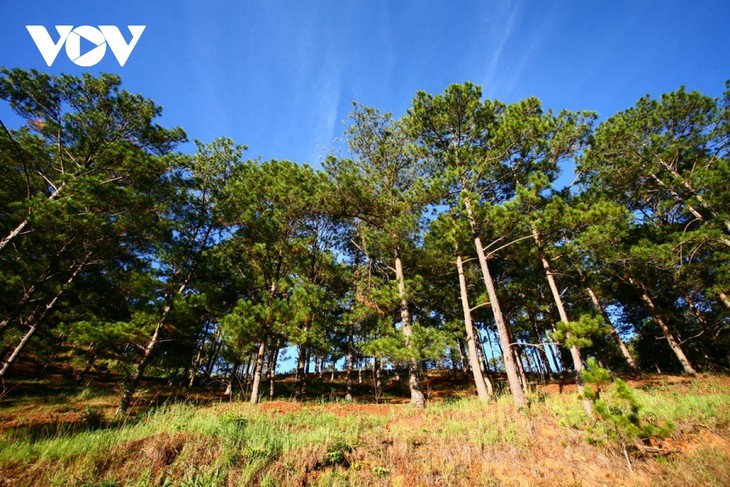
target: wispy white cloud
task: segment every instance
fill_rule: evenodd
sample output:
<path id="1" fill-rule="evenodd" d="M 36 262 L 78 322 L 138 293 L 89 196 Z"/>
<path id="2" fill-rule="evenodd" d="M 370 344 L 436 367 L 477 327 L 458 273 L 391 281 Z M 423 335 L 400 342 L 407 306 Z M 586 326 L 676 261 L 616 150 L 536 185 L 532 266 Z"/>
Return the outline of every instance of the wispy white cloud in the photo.
<path id="1" fill-rule="evenodd" d="M 313 127 L 315 146 L 311 154 L 308 158 L 308 162 L 320 161 L 329 151 L 330 146 L 337 135 L 339 110 L 341 99 L 341 71 L 333 60 L 331 55 L 328 55 L 325 65 L 314 80 L 316 86 L 312 94 L 312 100 L 309 107 L 314 110 L 313 117 L 314 127 Z"/>
<path id="2" fill-rule="evenodd" d="M 523 47 L 520 55 L 515 57 L 513 62 L 506 71 L 505 82 L 506 80 L 505 92 L 507 96 L 514 93 L 516 87 L 521 83 L 523 72 L 528 65 L 535 60 L 536 55 L 545 44 L 546 39 L 550 34 L 556 24 L 557 8 L 555 4 L 542 19 L 538 27 L 532 31 L 528 39 L 526 47 Z"/>
<path id="3" fill-rule="evenodd" d="M 518 3 L 509 1 L 504 8 L 494 14 L 485 17 L 484 31 L 489 32 L 489 38 L 486 42 L 487 45 L 494 45 L 491 56 L 482 79 L 486 93 L 492 93 L 500 75 L 500 70 L 502 58 L 505 48 L 514 30 L 518 11 Z M 485 47 L 481 45 L 477 48 L 481 51 Z"/>

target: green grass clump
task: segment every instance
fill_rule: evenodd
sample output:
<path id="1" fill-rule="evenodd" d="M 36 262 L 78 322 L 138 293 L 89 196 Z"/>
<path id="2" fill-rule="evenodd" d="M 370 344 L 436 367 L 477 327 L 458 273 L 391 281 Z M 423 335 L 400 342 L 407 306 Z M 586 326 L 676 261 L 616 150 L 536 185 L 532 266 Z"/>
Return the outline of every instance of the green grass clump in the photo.
<path id="1" fill-rule="evenodd" d="M 40 415 L 29 408 L 13 409 L 12 416 L 22 419 L 24 414 L 33 421 L 16 420 L 14 427 L 0 430 L 0 476 L 12 477 L 17 485 L 170 485 L 201 486 L 230 485 L 296 485 L 305 482 L 311 485 L 475 485 L 508 482 L 516 475 L 529 475 L 535 483 L 550 477 L 558 466 L 568 465 L 569 473 L 580 476 L 588 464 L 592 470 L 603 468 L 602 476 L 585 481 L 608 482 L 621 478 L 622 459 L 610 453 L 610 444 L 627 444 L 648 434 L 659 436 L 658 426 L 674 423 L 674 445 L 689 435 L 710 434 L 725 439 L 730 421 L 730 390 L 719 381 L 710 388 L 700 380 L 630 390 L 623 382 L 605 383 L 594 397 L 597 422 L 587 418 L 575 394 L 552 394 L 525 411 L 518 411 L 508 395 L 484 404 L 475 398 L 431 403 L 425 411 L 405 405 L 379 406 L 337 404 L 279 405 L 219 404 L 207 407 L 181 403 L 160 406 L 136 417 L 114 418 L 110 404 L 80 399 L 51 408 L 43 404 Z M 728 451 L 718 447 L 703 457 L 696 446 L 685 455 L 672 455 L 655 462 L 652 484 L 678 485 L 670 474 L 688 484 L 727 485 Z M 587 431 L 601 441 L 585 442 Z M 586 463 L 569 464 L 576 454 Z M 640 470 L 643 460 L 637 459 L 633 465 Z M 553 463 L 540 464 L 546 456 Z M 8 419 L 8 408 L 0 411 Z"/>

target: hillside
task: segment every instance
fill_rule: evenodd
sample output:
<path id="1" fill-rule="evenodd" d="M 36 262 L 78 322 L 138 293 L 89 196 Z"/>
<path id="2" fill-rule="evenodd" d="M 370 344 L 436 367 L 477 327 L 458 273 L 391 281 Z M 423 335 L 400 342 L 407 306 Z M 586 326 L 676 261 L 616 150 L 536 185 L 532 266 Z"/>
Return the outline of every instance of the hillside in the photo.
<path id="1" fill-rule="evenodd" d="M 302 404 L 281 399 L 256 405 L 226 400 L 219 394 L 201 390 L 184 397 L 166 397 L 165 388 L 149 383 L 128 417 L 114 417 L 119 395 L 103 386 L 67 393 L 52 388 L 52 383 L 35 383 L 20 397 L 7 396 L 0 404 L 0 485 L 394 485 L 730 485 L 730 380 L 724 376 L 704 376 L 698 379 L 650 376 L 634 382 L 643 420 L 671 430 L 646 441 L 634 440 L 627 447 L 632 472 L 620 446 L 600 422 L 592 423 L 583 415 L 574 393 L 556 383 L 540 387 L 531 394 L 531 408 L 520 413 L 507 395 L 485 405 L 470 397 L 470 390 L 447 371 L 435 371 L 426 411 L 407 405 L 407 386 L 401 399 L 394 394 L 378 405 L 364 395 L 349 404 L 337 397 L 341 383 L 312 378 L 312 391 L 332 391 Z M 286 390 L 286 377 L 277 383 L 277 390 Z"/>

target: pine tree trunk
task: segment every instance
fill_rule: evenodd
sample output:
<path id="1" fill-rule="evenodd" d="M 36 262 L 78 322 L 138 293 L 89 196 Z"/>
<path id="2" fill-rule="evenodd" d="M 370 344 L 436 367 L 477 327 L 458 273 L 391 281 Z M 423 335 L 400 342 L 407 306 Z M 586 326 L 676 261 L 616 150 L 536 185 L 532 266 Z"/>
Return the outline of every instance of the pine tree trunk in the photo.
<path id="1" fill-rule="evenodd" d="M 549 262 L 543 250 L 537 230 L 533 226 L 532 231 L 533 237 L 551 290 L 561 321 L 567 324 L 570 321 L 568 317 Z M 593 409 L 591 401 L 585 397 L 585 389 L 581 373 L 583 369 L 582 359 L 580 350 L 574 345 L 570 347 L 570 351 L 576 376 L 576 385 L 578 393 L 581 398 L 581 402 L 584 410 L 589 417 L 593 417 Z"/>
<path id="2" fill-rule="evenodd" d="M 405 286 L 405 281 L 400 254 L 396 250 L 395 259 L 395 266 L 396 276 L 400 301 L 400 308 L 402 328 L 402 333 L 404 334 L 406 347 L 410 350 L 412 333 L 410 312 L 408 308 L 408 303 Z M 411 404 L 420 408 L 425 408 L 425 397 L 421 389 L 419 373 L 419 365 L 416 358 L 409 359 L 409 385 L 411 397 Z"/>
<path id="3" fill-rule="evenodd" d="M 501 309 L 496 293 L 493 280 L 491 276 L 481 240 L 478 233 L 475 217 L 474 217 L 470 198 L 466 197 L 464 201 L 472 233 L 484 282 L 487 289 L 490 305 L 496 324 L 500 342 L 503 352 L 504 363 L 512 396 L 516 404 L 520 409 L 528 406 L 528 402 L 521 388 L 516 365 L 512 353 L 508 353 L 511 349 L 508 328 Z"/>
<path id="4" fill-rule="evenodd" d="M 474 326 L 474 339 L 476 347 L 480 365 L 484 376 L 488 377 L 490 370 L 489 364 L 487 360 L 480 334 L 478 329 Z"/>
<path id="5" fill-rule="evenodd" d="M 637 374 L 641 372 L 640 371 L 635 361 L 631 355 L 626 345 L 611 322 L 610 318 L 591 287 L 586 284 L 586 290 L 594 305 L 611 329 L 611 335 L 618 346 L 631 371 Z"/>
<path id="6" fill-rule="evenodd" d="M 15 362 L 48 313 L 52 310 L 66 288 L 72 283 L 75 278 L 86 265 L 92 255 L 89 251 L 84 257 L 80 263 L 75 266 L 70 276 L 60 287 L 52 299 L 44 306 L 37 306 L 34 310 L 24 321 L 23 326 L 29 326 L 28 330 L 5 362 L 0 370 L 0 380 L 2 380 Z"/>
<path id="7" fill-rule="evenodd" d="M 307 360 L 307 348 L 305 344 L 301 344 L 299 347 L 299 351 L 297 363 L 295 386 L 295 401 L 301 401 L 305 393 L 306 381 L 305 367 Z"/>
<path id="8" fill-rule="evenodd" d="M 261 340 L 256 357 L 256 363 L 254 371 L 253 382 L 251 391 L 250 402 L 252 404 L 257 404 L 259 401 L 259 393 L 265 356 L 267 335 L 264 335 Z"/>
<path id="9" fill-rule="evenodd" d="M 350 321 L 348 329 L 347 356 L 346 383 L 346 401 L 352 401 L 353 385 L 354 354 L 353 340 L 354 330 L 354 323 Z"/>
<path id="10" fill-rule="evenodd" d="M 513 398 L 519 409 L 528 406 L 528 402 L 520 384 L 519 373 L 512 353 L 508 328 L 500 307 L 493 282 L 480 238 L 476 236 L 475 243 L 484 280 L 487 290 L 491 307 L 497 328 L 500 343 L 503 353 L 503 358 L 508 381 Z"/>
<path id="11" fill-rule="evenodd" d="M 528 383 L 524 367 L 519 350 L 513 346 L 512 351 L 514 354 L 519 376 L 523 391 L 526 392 L 528 391 Z"/>
<path id="12" fill-rule="evenodd" d="M 28 212 L 28 216 L 7 234 L 0 242 L 0 252 L 16 237 L 23 231 L 28 224 L 30 220 L 30 212 Z M 46 198 L 47 202 L 51 201 L 59 197 L 66 184 L 64 181 L 51 195 Z"/>
<path id="13" fill-rule="evenodd" d="M 276 370 L 281 343 L 281 339 L 277 338 L 276 345 L 272 351 L 270 358 L 269 381 L 270 381 L 269 388 L 269 398 L 273 399 L 275 391 Z"/>
<path id="14" fill-rule="evenodd" d="M 232 398 L 233 393 L 233 389 L 236 378 L 237 370 L 241 363 L 237 360 L 233 364 L 229 377 L 226 390 L 224 394 Z"/>
<path id="15" fill-rule="evenodd" d="M 537 348 L 537 352 L 543 365 L 547 375 L 547 379 L 551 380 L 554 378 L 552 368 L 549 361 L 546 350 L 545 351 L 546 346 L 542 339 L 542 337 L 538 325 L 532 319 L 531 321 L 532 327 L 536 337 L 537 342 L 538 342 L 542 345 Z"/>
<path id="16" fill-rule="evenodd" d="M 643 284 L 637 285 L 633 279 L 630 279 L 630 282 L 640 289 L 643 301 L 644 301 L 654 319 L 661 328 L 665 338 L 678 360 L 682 366 L 685 373 L 692 376 L 697 375 L 695 370 L 686 356 L 678 343 L 650 297 L 646 288 Z"/>
<path id="17" fill-rule="evenodd" d="M 376 403 L 378 403 L 382 392 L 381 373 L 382 371 L 380 358 L 374 356 L 373 363 L 373 395 Z"/>
<path id="18" fill-rule="evenodd" d="M 173 301 L 174 297 L 181 294 L 186 288 L 191 276 L 190 273 L 178 289 L 176 294 L 168 293 L 164 300 L 166 304 L 163 309 L 162 314 L 156 325 L 155 329 L 151 338 L 144 349 L 143 355 L 133 375 L 125 387 L 119 406 L 116 412 L 117 415 L 124 414 L 128 407 L 139 383 L 143 375 L 160 340 L 161 333 L 166 321 L 168 315 L 173 307 Z"/>
<path id="19" fill-rule="evenodd" d="M 78 377 L 77 383 L 82 386 L 86 378 L 91 371 L 98 355 L 97 350 L 93 343 L 89 348 L 87 356 L 88 358 L 86 365 L 84 369 Z"/>
<path id="20" fill-rule="evenodd" d="M 565 368 L 562 363 L 562 358 L 560 355 L 560 351 L 557 346 L 552 340 L 548 340 L 550 344 L 547 348 L 550 352 L 553 362 L 556 368 L 555 374 L 556 376 L 561 375 Z"/>
<path id="21" fill-rule="evenodd" d="M 466 357 L 465 345 L 464 341 L 461 337 L 457 337 L 457 348 L 459 355 L 461 365 L 461 369 L 464 374 L 468 373 L 470 371 L 469 364 Z"/>
<path id="22" fill-rule="evenodd" d="M 0 323 L 0 337 L 2 337 L 5 331 L 9 328 L 11 324 L 23 311 L 30 301 L 33 295 L 37 289 L 49 276 L 53 266 L 52 265 L 48 265 L 41 274 L 29 288 L 25 291 L 23 295 L 10 312 L 5 315 Z M 56 254 L 54 261 L 58 258 L 65 249 L 67 245 L 64 245 L 63 249 Z"/>
<path id="23" fill-rule="evenodd" d="M 205 344 L 207 337 L 207 325 L 204 325 L 203 327 L 200 344 L 189 368 L 189 380 L 187 386 L 188 389 L 192 389 L 194 385 L 197 371 L 200 366 L 202 362 L 202 355 Z"/>
<path id="24" fill-rule="evenodd" d="M 472 371 L 474 382 L 476 386 L 479 399 L 483 401 L 488 401 L 491 395 L 487 388 L 486 383 L 487 379 L 482 375 L 482 368 L 479 363 L 479 358 L 475 341 L 474 332 L 474 328 L 471 316 L 471 311 L 468 300 L 466 281 L 463 269 L 462 259 L 459 254 L 456 259 L 460 289 L 460 293 L 464 318 L 467 340 L 469 360 Z"/>
<path id="25" fill-rule="evenodd" d="M 213 344 L 210 355 L 205 366 L 205 374 L 209 379 L 212 374 L 213 368 L 217 359 L 221 344 L 220 335 L 220 328 L 216 326 L 216 329 L 214 333 Z"/>

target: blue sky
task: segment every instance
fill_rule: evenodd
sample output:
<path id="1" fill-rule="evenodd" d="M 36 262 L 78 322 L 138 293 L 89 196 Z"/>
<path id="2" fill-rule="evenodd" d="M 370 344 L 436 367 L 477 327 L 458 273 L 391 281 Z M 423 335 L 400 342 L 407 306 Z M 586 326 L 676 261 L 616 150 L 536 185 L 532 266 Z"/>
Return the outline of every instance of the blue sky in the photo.
<path id="1" fill-rule="evenodd" d="M 163 124 L 183 126 L 190 137 L 207 141 L 224 135 L 250 147 L 249 155 L 317 164 L 341 133 L 353 100 L 401 115 L 419 88 L 436 94 L 452 83 L 469 80 L 483 86 L 485 95 L 510 102 L 537 95 L 549 108 L 592 109 L 604 117 L 629 106 L 646 93 L 657 95 L 683 85 L 719 97 L 730 74 L 730 44 L 727 40 L 730 1 L 494 1 L 472 2 L 422 1 L 153 1 L 137 2 L 41 1 L 23 2 L 0 0 L 0 66 L 38 69 L 54 73 L 112 72 L 122 74 L 125 89 L 143 94 L 164 107 Z M 51 69 L 47 67 L 25 28 L 29 24 L 45 25 L 55 38 L 54 24 L 119 25 L 127 36 L 126 24 L 143 24 L 148 26 L 125 66 L 121 68 L 110 53 L 94 68 L 80 68 L 69 61 L 63 49 Z M 12 122 L 7 107 L 0 103 L 0 118 Z"/>

